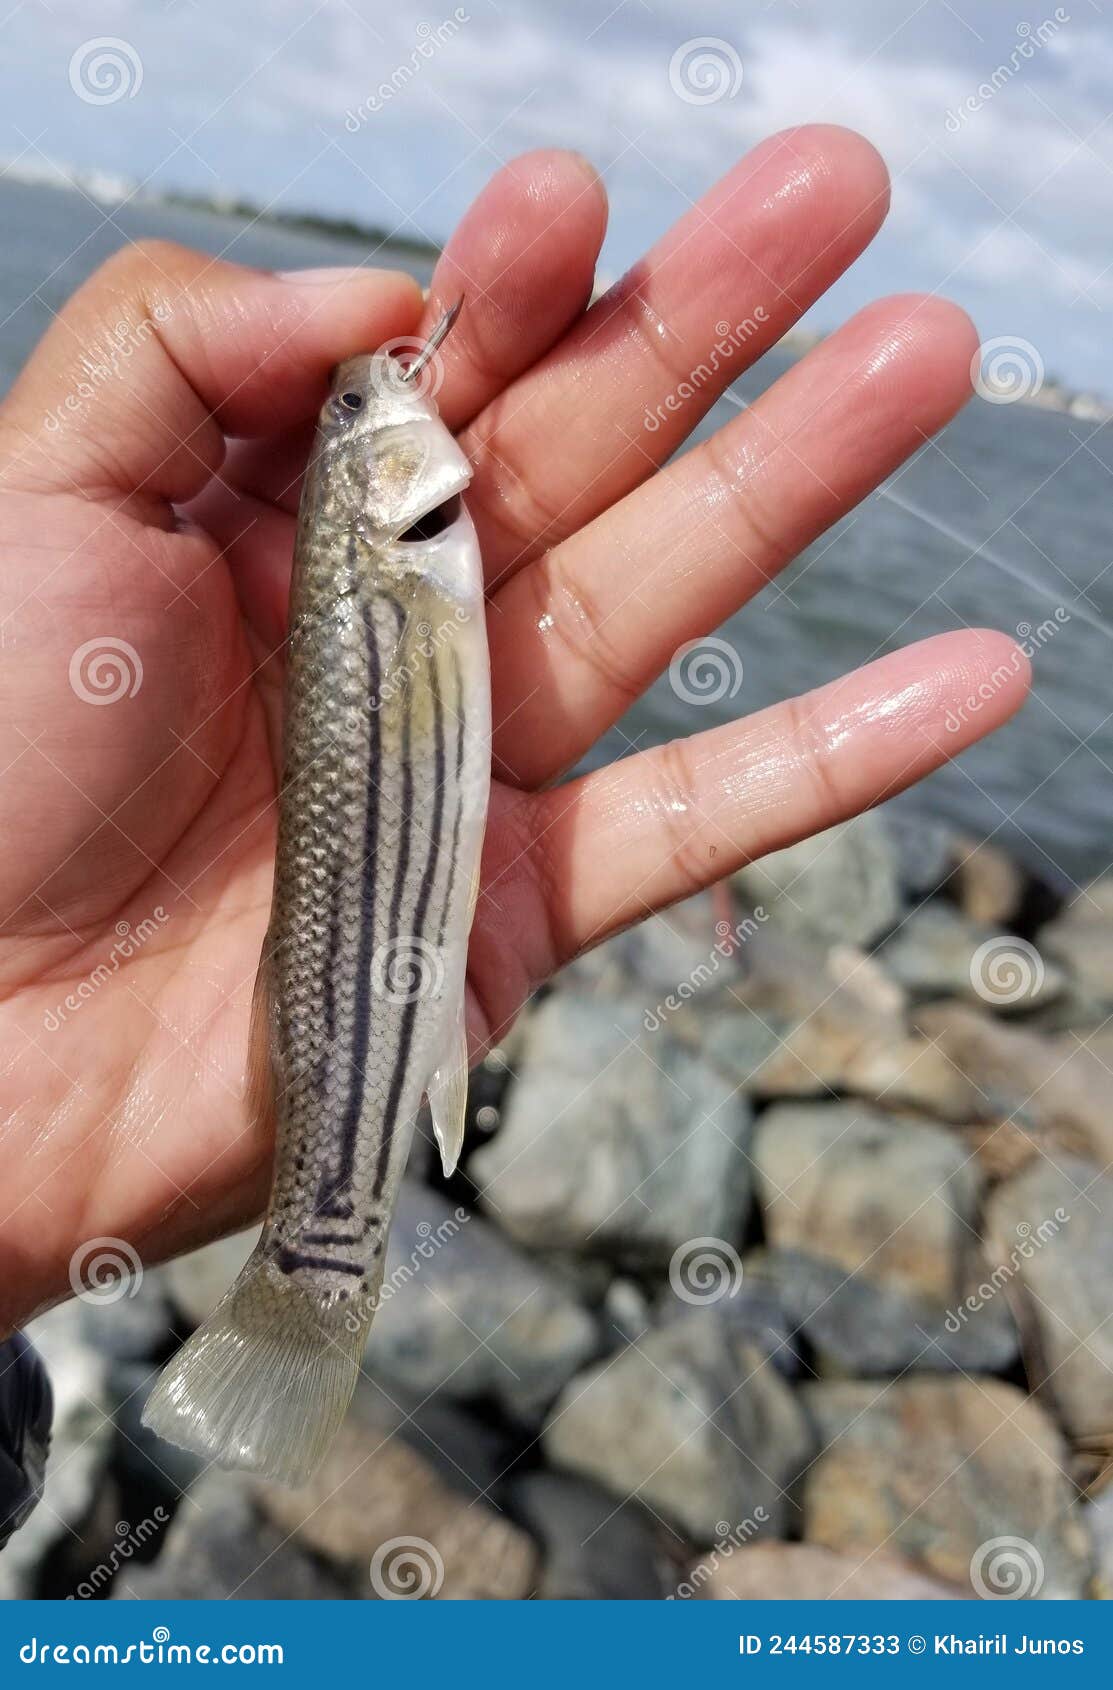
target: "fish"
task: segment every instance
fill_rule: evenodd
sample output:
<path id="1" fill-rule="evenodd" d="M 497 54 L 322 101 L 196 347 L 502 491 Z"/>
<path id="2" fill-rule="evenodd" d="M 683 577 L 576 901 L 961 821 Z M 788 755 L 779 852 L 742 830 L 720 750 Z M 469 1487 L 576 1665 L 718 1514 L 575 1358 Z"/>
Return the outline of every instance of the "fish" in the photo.
<path id="1" fill-rule="evenodd" d="M 426 1097 L 445 1171 L 453 1170 L 461 1152 L 467 1096 L 465 975 L 490 783 L 490 685 L 480 548 L 463 496 L 472 477 L 469 460 L 437 412 L 427 360 L 447 329 L 443 318 L 419 357 L 408 365 L 388 351 L 352 357 L 337 368 L 318 421 L 300 502 L 291 586 L 274 888 L 251 1014 L 247 1108 L 254 1119 L 274 1118 L 276 1141 L 272 1188 L 260 1240 L 227 1294 L 161 1373 L 142 1418 L 157 1435 L 214 1461 L 293 1485 L 304 1483 L 321 1463 L 350 1403 L 383 1277 L 389 1229 L 419 1110 Z"/>

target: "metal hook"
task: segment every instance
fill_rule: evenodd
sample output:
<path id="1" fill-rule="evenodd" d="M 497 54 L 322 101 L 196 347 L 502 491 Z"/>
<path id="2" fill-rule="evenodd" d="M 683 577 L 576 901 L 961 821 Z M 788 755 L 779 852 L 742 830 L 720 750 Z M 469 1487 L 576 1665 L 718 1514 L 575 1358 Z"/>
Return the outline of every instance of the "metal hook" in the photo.
<path id="1" fill-rule="evenodd" d="M 401 376 L 401 381 L 408 382 L 414 379 L 426 366 L 451 330 L 465 301 L 462 295 L 444 314 L 434 328 L 417 358 L 405 370 Z"/>

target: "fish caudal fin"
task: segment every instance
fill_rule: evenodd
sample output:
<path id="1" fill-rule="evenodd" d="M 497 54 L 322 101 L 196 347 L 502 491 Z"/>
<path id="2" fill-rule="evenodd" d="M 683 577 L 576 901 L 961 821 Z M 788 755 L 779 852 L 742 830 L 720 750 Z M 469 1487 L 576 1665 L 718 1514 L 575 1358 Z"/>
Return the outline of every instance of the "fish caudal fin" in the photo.
<path id="1" fill-rule="evenodd" d="M 351 1302 L 327 1306 L 295 1283 L 257 1248 L 221 1302 L 162 1372 L 143 1413 L 143 1422 L 157 1435 L 225 1467 L 246 1469 L 289 1485 L 303 1484 L 319 1466 L 344 1416 L 355 1387 L 370 1318 Z"/>

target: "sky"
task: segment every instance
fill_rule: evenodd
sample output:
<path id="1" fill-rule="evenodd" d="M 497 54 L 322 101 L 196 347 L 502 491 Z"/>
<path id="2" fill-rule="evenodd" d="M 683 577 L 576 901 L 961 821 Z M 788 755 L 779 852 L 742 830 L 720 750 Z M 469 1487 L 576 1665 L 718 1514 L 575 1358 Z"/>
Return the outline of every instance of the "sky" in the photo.
<path id="1" fill-rule="evenodd" d="M 353 218 L 440 243 L 488 176 L 513 154 L 546 143 L 581 149 L 604 174 L 613 210 L 601 268 L 616 275 L 744 151 L 767 133 L 805 120 L 850 124 L 878 145 L 895 180 L 891 216 L 875 245 L 812 311 L 806 323 L 825 331 L 880 292 L 928 288 L 951 296 L 971 311 L 983 338 L 1030 343 L 1048 373 L 1076 387 L 1113 395 L 1113 0 L 1077 0 L 1019 10 L 1008 0 L 753 1 L 749 4 L 671 0 L 427 0 L 97 0 L 0 0 L 0 57 L 5 95 L 0 155 L 20 175 L 48 170 L 53 163 L 103 171 L 145 184 Z"/>

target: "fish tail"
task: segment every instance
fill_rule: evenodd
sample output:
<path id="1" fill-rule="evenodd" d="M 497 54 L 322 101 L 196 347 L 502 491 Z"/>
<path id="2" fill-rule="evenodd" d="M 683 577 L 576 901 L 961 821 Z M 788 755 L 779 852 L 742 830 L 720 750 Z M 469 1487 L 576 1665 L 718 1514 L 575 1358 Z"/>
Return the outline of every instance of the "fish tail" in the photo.
<path id="1" fill-rule="evenodd" d="M 277 1268 L 271 1256 L 260 1245 L 216 1308 L 163 1370 L 143 1412 L 143 1422 L 159 1436 L 225 1467 L 243 1468 L 289 1485 L 303 1484 L 319 1466 L 345 1414 L 355 1388 L 370 1319 L 365 1305 L 352 1301 L 323 1301 Z"/>

